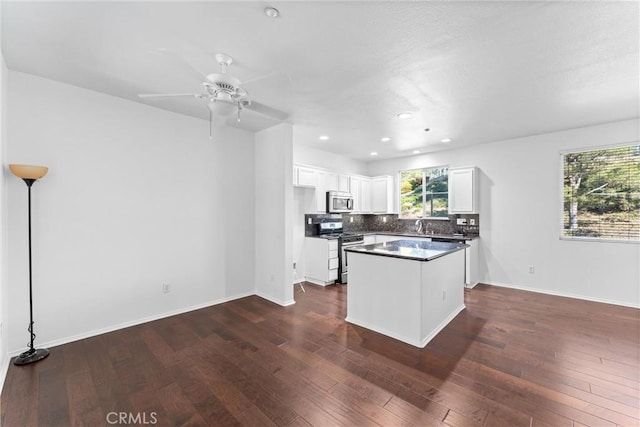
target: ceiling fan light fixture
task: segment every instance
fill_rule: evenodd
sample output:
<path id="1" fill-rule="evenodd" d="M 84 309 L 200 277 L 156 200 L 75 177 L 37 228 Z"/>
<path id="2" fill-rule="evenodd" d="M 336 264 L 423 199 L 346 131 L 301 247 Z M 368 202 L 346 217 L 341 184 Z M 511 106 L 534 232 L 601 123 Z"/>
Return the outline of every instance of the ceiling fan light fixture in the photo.
<path id="1" fill-rule="evenodd" d="M 401 119 L 408 119 L 412 117 L 412 114 L 409 112 L 402 112 L 397 114 L 397 117 Z"/>
<path id="2" fill-rule="evenodd" d="M 381 140 L 383 142 L 388 142 L 392 139 L 389 137 L 382 137 Z"/>
<path id="3" fill-rule="evenodd" d="M 211 98 L 208 104 L 208 107 L 212 113 L 223 116 L 227 116 L 236 111 L 237 107 L 236 103 L 230 100 L 225 99 L 220 97 L 216 98 Z"/>
<path id="4" fill-rule="evenodd" d="M 280 13 L 277 8 L 271 7 L 266 7 L 264 10 L 265 15 L 270 18 L 278 18 L 280 14 Z"/>

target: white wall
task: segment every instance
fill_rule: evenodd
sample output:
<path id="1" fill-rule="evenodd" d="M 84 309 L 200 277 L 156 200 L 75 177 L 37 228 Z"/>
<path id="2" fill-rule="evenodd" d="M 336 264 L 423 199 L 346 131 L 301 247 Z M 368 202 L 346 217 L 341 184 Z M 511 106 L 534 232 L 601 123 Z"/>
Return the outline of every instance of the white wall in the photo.
<path id="1" fill-rule="evenodd" d="M 8 306 L 6 297 L 8 284 L 6 264 L 7 266 L 7 244 L 6 237 L 8 229 L 7 222 L 6 172 L 1 170 L 0 177 L 0 289 L 0 391 L 1 391 L 8 366 L 7 334 L 5 329 L 8 324 L 7 320 L 8 314 Z M 6 115 L 7 98 L 6 94 L 7 90 L 7 77 L 8 71 L 5 62 L 4 57 L 0 52 L 0 165 L 5 163 L 7 139 L 7 120 Z M 0 4 L 0 22 L 2 22 L 1 15 L 2 6 Z"/>
<path id="2" fill-rule="evenodd" d="M 8 150 L 3 162 L 6 175 L 6 163 L 42 164 L 49 167 L 49 174 L 35 184 L 32 191 L 35 331 L 38 345 L 53 344 L 176 312 L 254 293 L 254 213 L 253 134 L 235 129 L 225 129 L 216 141 L 208 140 L 208 122 L 10 70 L 8 84 Z M 27 220 L 26 215 L 27 191 L 24 182 L 10 175 L 7 179 L 8 195 L 8 262 L 2 264 L 8 274 L 9 324 L 7 328 L 10 352 L 22 351 L 27 341 L 28 307 Z M 162 283 L 170 283 L 171 293 L 162 294 Z"/>
<path id="3" fill-rule="evenodd" d="M 293 141 L 291 124 L 281 124 L 257 133 L 255 137 L 255 233 L 255 274 L 256 294 L 281 305 L 293 305 L 292 266 L 292 243 L 293 239 L 292 226 L 293 216 L 292 147 Z"/>
<path id="4" fill-rule="evenodd" d="M 585 242 L 560 240 L 560 150 L 638 141 L 640 121 L 636 119 L 493 143 L 457 150 L 371 163 L 368 170 L 371 175 L 396 174 L 399 170 L 446 164 L 453 166 L 477 165 L 480 171 L 480 269 L 481 281 L 545 292 L 625 305 L 640 306 L 640 245 L 632 243 Z M 535 274 L 528 274 L 528 265 L 535 266 Z"/>

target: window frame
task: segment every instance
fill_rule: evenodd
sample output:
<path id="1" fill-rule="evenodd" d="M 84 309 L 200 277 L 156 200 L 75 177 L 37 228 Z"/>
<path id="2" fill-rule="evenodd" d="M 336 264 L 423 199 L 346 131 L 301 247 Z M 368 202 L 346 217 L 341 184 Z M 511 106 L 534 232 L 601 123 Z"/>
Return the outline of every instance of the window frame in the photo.
<path id="1" fill-rule="evenodd" d="M 564 206 L 565 202 L 564 193 L 564 156 L 567 154 L 581 153 L 593 151 L 604 150 L 640 145 L 640 141 L 627 141 L 627 142 L 605 145 L 566 149 L 560 150 L 558 155 L 559 163 L 558 171 L 559 193 L 559 239 L 562 241 L 598 242 L 607 243 L 640 244 L 640 239 L 635 240 L 631 239 L 619 239 L 607 237 L 566 236 L 564 232 L 564 215 L 565 211 Z"/>
<path id="2" fill-rule="evenodd" d="M 449 221 L 449 171 L 452 167 L 448 164 L 442 164 L 444 165 L 427 166 L 417 167 L 399 170 L 397 176 L 398 188 L 398 218 L 405 220 L 440 220 Z M 423 178 L 424 176 L 424 171 L 430 169 L 439 169 L 441 168 L 447 168 L 447 215 L 441 217 L 423 216 L 419 218 L 411 218 L 403 217 L 402 204 L 402 173 L 404 172 L 420 170 L 423 171 Z M 425 192 L 422 192 L 423 214 L 426 214 L 426 205 Z M 423 180 L 423 187 L 424 185 L 424 178 Z"/>

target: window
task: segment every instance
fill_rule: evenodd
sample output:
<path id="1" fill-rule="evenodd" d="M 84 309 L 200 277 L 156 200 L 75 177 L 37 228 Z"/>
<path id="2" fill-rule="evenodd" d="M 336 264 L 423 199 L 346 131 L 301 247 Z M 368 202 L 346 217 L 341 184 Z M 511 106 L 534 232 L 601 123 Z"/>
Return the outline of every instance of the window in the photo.
<path id="1" fill-rule="evenodd" d="M 562 237 L 586 238 L 640 241 L 640 144 L 586 151 L 562 153 L 563 177 L 563 222 Z"/>
<path id="2" fill-rule="evenodd" d="M 448 218 L 448 166 L 438 167 L 400 171 L 400 218 L 410 219 L 413 218 Z"/>

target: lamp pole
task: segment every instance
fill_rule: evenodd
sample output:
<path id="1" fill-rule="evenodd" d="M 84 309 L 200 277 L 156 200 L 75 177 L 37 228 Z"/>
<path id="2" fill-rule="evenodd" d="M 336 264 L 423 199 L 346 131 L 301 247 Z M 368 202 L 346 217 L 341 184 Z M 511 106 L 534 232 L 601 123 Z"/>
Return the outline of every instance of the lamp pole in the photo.
<path id="1" fill-rule="evenodd" d="M 9 165 L 12 173 L 23 180 L 26 184 L 28 189 L 28 237 L 29 269 L 29 306 L 30 322 L 28 328 L 30 336 L 29 349 L 18 356 L 13 361 L 14 365 L 24 365 L 36 362 L 45 358 L 49 355 L 49 350 L 44 348 L 35 350 L 34 345 L 35 335 L 33 331 L 33 298 L 32 275 L 32 238 L 31 215 L 31 187 L 36 181 L 47 173 L 48 168 L 40 166 L 16 165 Z"/>

